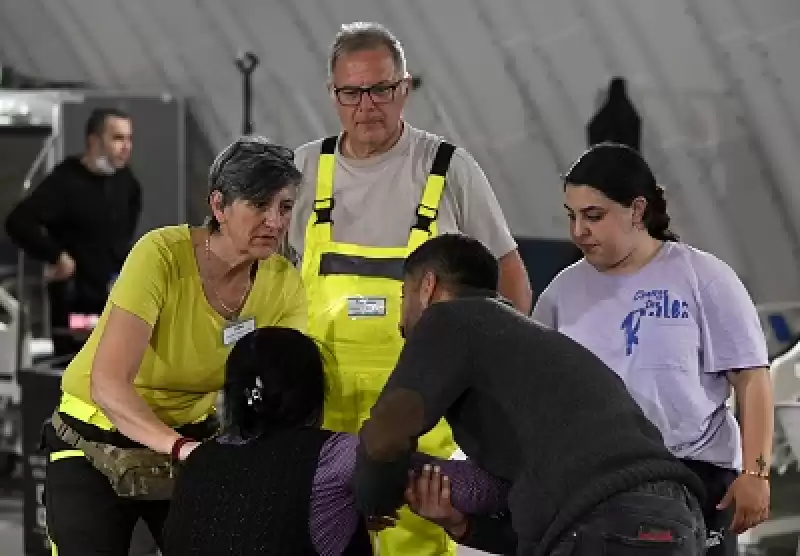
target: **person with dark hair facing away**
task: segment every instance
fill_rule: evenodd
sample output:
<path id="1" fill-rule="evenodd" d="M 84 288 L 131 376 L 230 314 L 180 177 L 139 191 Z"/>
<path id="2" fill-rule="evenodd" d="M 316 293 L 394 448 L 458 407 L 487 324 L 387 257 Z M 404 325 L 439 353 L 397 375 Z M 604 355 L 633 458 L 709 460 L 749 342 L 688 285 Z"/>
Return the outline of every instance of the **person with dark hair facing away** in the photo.
<path id="1" fill-rule="evenodd" d="M 704 495 L 700 480 L 667 450 L 657 429 L 649 422 L 615 373 L 584 347 L 560 333 L 543 326 L 497 299 L 497 261 L 479 241 L 465 236 L 445 235 L 430 240 L 414 251 L 405 262 L 402 328 L 407 339 L 399 361 L 360 432 L 355 484 L 357 505 L 366 516 L 389 516 L 403 501 L 407 464 L 418 438 L 445 416 L 465 454 L 492 475 L 512 482 L 509 495 L 509 512 L 487 517 L 473 516 L 455 510 L 443 495 L 438 477 L 412 482 L 404 497 L 414 511 L 440 524 L 458 542 L 490 553 L 528 555 L 568 554 L 575 555 L 628 555 L 634 546 L 639 554 L 699 555 L 704 532 L 698 499 Z"/>
<path id="2" fill-rule="evenodd" d="M 70 330 L 70 314 L 100 315 L 106 302 L 111 282 L 119 272 L 132 243 L 142 207 L 141 187 L 128 165 L 132 149 L 132 121 L 127 113 L 112 107 L 93 110 L 86 124 L 86 150 L 81 156 L 68 156 L 8 214 L 5 225 L 8 236 L 28 257 L 48 263 L 48 289 L 52 339 L 55 356 L 75 355 L 83 343 L 83 338 Z"/>
<path id="3" fill-rule="evenodd" d="M 212 215 L 206 226 L 175 225 L 149 231 L 135 244 L 124 264 L 95 330 L 63 374 L 61 400 L 44 433 L 49 458 L 46 479 L 47 530 L 59 556 L 127 556 L 133 527 L 142 518 L 160 544 L 163 522 L 167 515 L 177 462 L 217 431 L 215 402 L 224 381 L 224 363 L 237 340 L 256 327 L 273 325 L 305 329 L 307 322 L 307 304 L 299 273 L 288 260 L 275 253 L 286 234 L 300 173 L 293 162 L 293 152 L 262 137 L 243 137 L 220 152 L 209 172 L 209 203 Z"/>
<path id="4" fill-rule="evenodd" d="M 604 143 L 587 150 L 564 176 L 565 203 L 572 240 L 583 252 L 584 258 L 558 274 L 538 300 L 534 313 L 536 319 L 580 342 L 610 366 L 621 378 L 646 415 L 660 430 L 669 449 L 704 480 L 708 496 L 704 510 L 708 536 L 707 543 L 710 555 L 733 555 L 737 548 L 736 535 L 768 518 L 770 492 L 768 479 L 773 435 L 773 407 L 766 341 L 755 306 L 735 272 L 719 258 L 681 242 L 671 230 L 664 191 L 641 155 L 624 145 Z M 739 421 L 727 404 L 732 386 L 736 396 Z"/>
<path id="5" fill-rule="evenodd" d="M 372 549 L 365 520 L 356 511 L 350 484 L 355 464 L 357 436 L 321 430 L 325 391 L 325 373 L 322 355 L 316 342 L 301 332 L 289 328 L 267 327 L 251 332 L 237 343 L 227 361 L 224 391 L 226 422 L 221 435 L 194 450 L 181 470 L 164 532 L 164 556 L 224 556 L 277 555 L 372 556 Z M 465 461 L 449 461 L 415 453 L 411 465 L 419 472 L 424 465 L 434 465 L 449 477 L 453 502 L 460 510 L 490 514 L 505 508 L 507 486 Z"/>
<path id="6" fill-rule="evenodd" d="M 587 125 L 587 131 L 588 147 L 604 142 L 614 142 L 626 145 L 638 151 L 641 149 L 642 122 L 626 90 L 626 80 L 621 77 L 613 77 L 609 85 L 606 100 Z"/>

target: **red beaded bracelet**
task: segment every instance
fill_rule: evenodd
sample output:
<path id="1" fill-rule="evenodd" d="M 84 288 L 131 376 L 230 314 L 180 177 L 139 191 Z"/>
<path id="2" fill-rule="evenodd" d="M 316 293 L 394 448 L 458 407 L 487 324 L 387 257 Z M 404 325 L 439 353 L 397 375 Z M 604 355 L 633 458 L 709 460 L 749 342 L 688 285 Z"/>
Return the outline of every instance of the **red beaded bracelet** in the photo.
<path id="1" fill-rule="evenodd" d="M 173 443 L 171 450 L 171 456 L 172 460 L 176 462 L 180 460 L 180 451 L 185 444 L 195 441 L 189 437 L 181 436 Z"/>

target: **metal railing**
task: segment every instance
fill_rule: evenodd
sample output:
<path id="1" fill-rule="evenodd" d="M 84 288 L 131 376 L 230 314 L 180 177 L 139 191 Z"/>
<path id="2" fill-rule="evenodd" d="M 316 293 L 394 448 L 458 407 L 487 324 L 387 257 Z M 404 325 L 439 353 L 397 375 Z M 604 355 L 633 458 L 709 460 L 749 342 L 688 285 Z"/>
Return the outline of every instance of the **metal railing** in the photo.
<path id="1" fill-rule="evenodd" d="M 20 309 L 19 314 L 19 328 L 17 337 L 16 360 L 17 369 L 24 365 L 29 365 L 28 357 L 28 345 L 31 319 L 30 318 L 30 305 L 26 288 L 25 257 L 23 250 L 19 248 L 18 253 L 16 294 Z M 58 133 L 52 133 L 47 138 L 24 177 L 21 194 L 21 199 L 29 194 L 32 188 L 34 178 L 48 160 L 58 138 Z M 49 307 L 46 283 L 42 273 L 40 285 L 42 320 L 45 337 L 50 337 L 50 322 Z"/>

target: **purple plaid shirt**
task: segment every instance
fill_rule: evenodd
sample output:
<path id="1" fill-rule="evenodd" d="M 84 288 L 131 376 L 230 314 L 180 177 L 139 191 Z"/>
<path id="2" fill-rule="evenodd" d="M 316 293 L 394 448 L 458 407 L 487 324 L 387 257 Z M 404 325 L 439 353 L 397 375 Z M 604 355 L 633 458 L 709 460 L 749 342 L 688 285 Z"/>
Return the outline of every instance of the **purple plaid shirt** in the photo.
<path id="1" fill-rule="evenodd" d="M 312 488 L 310 514 L 310 533 L 315 548 L 321 556 L 338 556 L 344 551 L 357 527 L 360 517 L 355 507 L 355 500 L 349 485 L 354 474 L 358 437 L 336 432 L 323 446 L 320 452 L 319 461 Z M 450 479 L 452 505 L 465 514 L 491 514 L 505 509 L 507 488 L 503 483 L 468 461 L 436 460 L 436 464 L 442 469 L 442 473 Z M 431 459 L 419 455 L 412 457 L 412 466 L 418 470 Z"/>

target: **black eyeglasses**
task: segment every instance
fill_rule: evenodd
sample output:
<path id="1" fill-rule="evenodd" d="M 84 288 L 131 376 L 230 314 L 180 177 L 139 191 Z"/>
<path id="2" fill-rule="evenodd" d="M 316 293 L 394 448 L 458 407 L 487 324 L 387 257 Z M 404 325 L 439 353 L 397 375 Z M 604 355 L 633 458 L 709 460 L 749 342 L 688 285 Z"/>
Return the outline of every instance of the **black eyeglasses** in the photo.
<path id="1" fill-rule="evenodd" d="M 356 87 L 352 86 L 334 87 L 333 90 L 337 100 L 342 106 L 354 106 L 360 103 L 364 94 L 367 93 L 375 104 L 386 104 L 394 100 L 397 89 L 404 82 L 404 78 L 393 83 L 383 84 L 385 83 L 378 84 L 368 87 Z"/>

